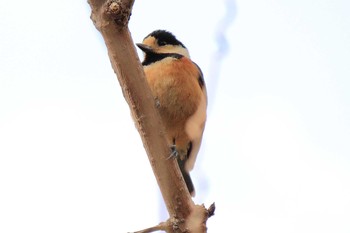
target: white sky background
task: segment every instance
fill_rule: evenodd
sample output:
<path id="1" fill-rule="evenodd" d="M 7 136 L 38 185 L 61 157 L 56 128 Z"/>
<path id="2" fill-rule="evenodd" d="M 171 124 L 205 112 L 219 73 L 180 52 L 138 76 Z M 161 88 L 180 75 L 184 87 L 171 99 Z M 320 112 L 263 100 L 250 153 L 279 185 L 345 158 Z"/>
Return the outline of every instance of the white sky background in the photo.
<path id="1" fill-rule="evenodd" d="M 209 113 L 202 150 L 192 175 L 197 189 L 196 202 L 208 205 L 215 201 L 217 206 L 216 215 L 208 221 L 209 232 L 319 232 L 350 232 L 350 118 L 350 31 L 349 2 L 324 0 L 316 1 L 236 1 L 234 20 L 224 33 L 229 46 L 222 64 L 218 65 L 214 56 L 218 48 L 216 37 L 220 23 L 225 13 L 224 0 L 213 3 L 198 1 L 136 1 L 130 24 L 130 28 L 135 42 L 141 42 L 144 36 L 155 29 L 166 29 L 173 32 L 189 49 L 192 57 L 202 68 L 209 88 Z M 128 232 L 150 226 L 165 218 L 160 216 L 162 209 L 158 187 L 116 78 L 111 68 L 103 41 L 89 18 L 90 10 L 86 1 L 2 1 L 0 5 L 0 232 Z M 219 75 L 213 75 L 213 67 L 220 67 Z"/>

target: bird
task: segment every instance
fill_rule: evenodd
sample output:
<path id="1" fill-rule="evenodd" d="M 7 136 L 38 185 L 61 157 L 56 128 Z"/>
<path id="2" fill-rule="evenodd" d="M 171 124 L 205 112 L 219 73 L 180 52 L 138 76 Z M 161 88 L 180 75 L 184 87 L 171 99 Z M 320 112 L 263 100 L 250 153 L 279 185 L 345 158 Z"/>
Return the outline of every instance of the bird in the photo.
<path id="1" fill-rule="evenodd" d="M 171 157 L 176 157 L 180 169 L 188 190 L 191 196 L 195 197 L 195 189 L 189 173 L 193 168 L 200 148 L 206 121 L 207 97 L 207 93 L 202 71 L 198 65 L 191 60 L 188 49 L 171 32 L 164 30 L 155 30 L 146 36 L 141 43 L 135 44 L 143 51 L 144 57 L 142 64 L 147 81 L 152 93 L 164 127 L 166 137 L 171 149 Z"/>

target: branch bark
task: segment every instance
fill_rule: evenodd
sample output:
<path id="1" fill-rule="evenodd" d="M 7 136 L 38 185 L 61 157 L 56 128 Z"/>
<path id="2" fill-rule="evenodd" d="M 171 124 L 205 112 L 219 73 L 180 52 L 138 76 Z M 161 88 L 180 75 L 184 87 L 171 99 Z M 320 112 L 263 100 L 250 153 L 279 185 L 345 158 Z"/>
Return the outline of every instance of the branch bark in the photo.
<path id="1" fill-rule="evenodd" d="M 128 103 L 137 128 L 141 137 L 144 146 L 170 216 L 171 226 L 166 229 L 167 232 L 205 232 L 206 228 L 205 223 L 207 219 L 208 213 L 204 206 L 196 206 L 193 202 L 188 192 L 177 163 L 174 159 L 167 159 L 170 154 L 170 148 L 165 138 L 165 132 L 152 95 L 146 81 L 142 66 L 138 58 L 134 44 L 127 26 L 131 13 L 132 6 L 134 2 L 133 0 L 88 0 L 92 10 L 91 18 L 103 37 L 108 50 L 108 54 L 114 71 L 116 73 L 125 98 Z"/>

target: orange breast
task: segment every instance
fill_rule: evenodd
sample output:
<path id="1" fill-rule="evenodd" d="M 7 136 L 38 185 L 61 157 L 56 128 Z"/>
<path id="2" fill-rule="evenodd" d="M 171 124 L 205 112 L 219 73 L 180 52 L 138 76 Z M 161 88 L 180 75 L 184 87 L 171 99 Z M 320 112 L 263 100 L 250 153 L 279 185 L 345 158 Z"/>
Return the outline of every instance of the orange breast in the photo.
<path id="1" fill-rule="evenodd" d="M 159 109 L 165 125 L 168 128 L 173 126 L 177 127 L 185 122 L 196 110 L 199 104 L 202 91 L 198 83 L 198 79 L 199 73 L 197 68 L 188 58 L 184 57 L 180 59 L 171 58 L 170 57 L 164 59 L 161 61 L 145 67 L 145 72 L 147 79 L 149 85 L 155 98 L 159 101 L 160 105 Z"/>

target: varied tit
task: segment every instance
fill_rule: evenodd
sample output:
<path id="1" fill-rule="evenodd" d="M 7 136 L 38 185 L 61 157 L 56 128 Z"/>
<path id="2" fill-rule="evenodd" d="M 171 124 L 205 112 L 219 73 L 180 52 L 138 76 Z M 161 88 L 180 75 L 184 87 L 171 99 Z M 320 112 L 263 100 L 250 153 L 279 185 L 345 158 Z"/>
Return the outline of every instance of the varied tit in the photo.
<path id="1" fill-rule="evenodd" d="M 157 105 L 165 129 L 166 135 L 169 145 L 172 145 L 173 155 L 176 155 L 177 160 L 188 189 L 191 195 L 195 196 L 194 187 L 189 172 L 193 167 L 200 147 L 206 119 L 207 97 L 203 75 L 198 65 L 191 61 L 188 51 L 184 45 L 171 33 L 163 30 L 156 30 L 145 37 L 142 44 L 136 44 L 144 53 L 144 59 L 142 63 L 147 80 Z"/>

